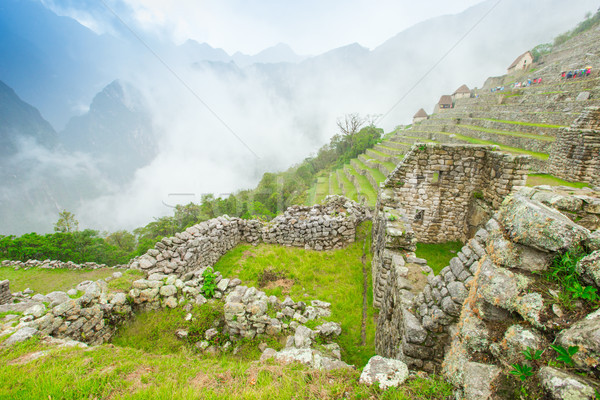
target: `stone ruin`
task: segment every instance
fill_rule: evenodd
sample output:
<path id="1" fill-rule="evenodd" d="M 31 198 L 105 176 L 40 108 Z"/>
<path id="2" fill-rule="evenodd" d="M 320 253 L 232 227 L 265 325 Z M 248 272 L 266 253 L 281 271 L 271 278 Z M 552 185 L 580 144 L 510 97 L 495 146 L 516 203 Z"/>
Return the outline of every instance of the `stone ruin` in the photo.
<path id="1" fill-rule="evenodd" d="M 75 299 L 63 292 L 54 292 L 46 295 L 19 293 L 20 303 L 0 306 L 0 311 L 21 311 L 24 315 L 16 326 L 5 327 L 3 334 L 15 333 L 4 343 L 9 344 L 36 335 L 75 340 L 93 345 L 104 343 L 113 336 L 119 324 L 133 316 L 135 311 L 147 309 L 174 308 L 185 303 L 190 310 L 194 304 L 201 305 L 208 301 L 202 293 L 206 271 L 212 271 L 212 265 L 225 252 L 244 241 L 255 244 L 262 242 L 320 250 L 339 248 L 353 241 L 359 223 L 370 217 L 368 210 L 354 202 L 340 196 L 328 196 L 324 204 L 311 207 L 294 206 L 270 222 L 223 217 L 213 219 L 194 226 L 172 238 L 165 238 L 144 255 L 131 261 L 129 267 L 142 270 L 146 277 L 133 282 L 128 294 L 109 289 L 108 281 L 122 277 L 121 271 L 105 280 L 81 282 L 69 295 L 84 294 Z M 323 321 L 313 330 L 303 324 L 330 316 L 330 304 L 319 300 L 293 302 L 289 297 L 282 301 L 252 287 L 241 286 L 241 280 L 224 278 L 217 270 L 214 274 L 215 279 L 214 298 L 224 301 L 224 320 L 219 328 L 233 337 L 253 338 L 259 334 L 277 335 L 283 332 L 290 333 L 285 349 L 279 352 L 269 348 L 263 358 L 274 358 L 281 361 L 300 361 L 313 367 L 328 369 L 350 367 L 341 360 L 340 347 L 331 341 L 342 332 L 339 324 Z M 48 262 L 10 263 L 15 268 L 28 268 L 38 264 L 58 267 L 63 264 Z M 200 351 L 214 352 L 219 351 L 209 344 L 208 338 L 195 344 Z M 328 343 L 318 349 L 310 348 L 317 338 Z M 184 338 L 186 332 L 177 332 Z"/>
<path id="2" fill-rule="evenodd" d="M 73 270 L 82 269 L 92 270 L 97 269 L 108 268 L 107 264 L 100 264 L 92 262 L 87 262 L 80 264 L 75 263 L 71 261 L 64 262 L 57 260 L 46 260 L 42 261 L 38 260 L 29 260 L 24 262 L 17 260 L 3 260 L 0 264 L 4 267 L 9 267 L 16 270 L 21 269 L 27 270 L 32 268 L 51 269 L 69 269 Z M 112 268 L 118 268 L 122 267 L 121 265 L 117 265 Z"/>
<path id="3" fill-rule="evenodd" d="M 549 160 L 549 173 L 568 181 L 574 181 L 587 182 L 593 186 L 600 187 L 600 107 L 589 107 L 570 127 L 561 129 L 557 139 L 553 144 Z"/>
<path id="4" fill-rule="evenodd" d="M 342 196 L 327 196 L 322 205 L 315 205 L 311 207 L 293 206 L 287 209 L 285 213 L 268 222 L 235 218 L 224 216 L 200 223 L 173 237 L 163 239 L 145 254 L 129 262 L 129 268 L 139 269 L 147 274 L 158 273 L 181 275 L 214 264 L 220 257 L 240 243 L 258 244 L 263 243 L 299 247 L 316 250 L 338 249 L 354 241 L 357 225 L 370 217 L 369 210 Z"/>
<path id="5" fill-rule="evenodd" d="M 575 345 L 581 350 L 573 357 L 576 369 L 589 372 L 586 378 L 547 365 L 535 372 L 545 391 L 555 398 L 563 398 L 568 393 L 591 395 L 575 398 L 594 398 L 594 390 L 599 388 L 600 370 L 600 314 L 599 310 L 570 321 L 552 296 L 565 288 L 552 288 L 541 272 L 546 271 L 554 258 L 566 250 L 581 246 L 591 253 L 578 264 L 579 273 L 587 284 L 600 288 L 600 193 L 587 189 L 539 187 L 523 188 L 507 197 L 498 210 L 438 275 L 429 274 L 424 290 L 408 290 L 402 277 L 414 244 L 410 221 L 404 221 L 403 229 L 405 241 L 396 241 L 395 258 L 379 283 L 382 294 L 376 337 L 377 354 L 404 361 L 410 368 L 441 372 L 456 387 L 459 398 L 474 399 L 492 398 L 507 375 L 507 366 L 525 361 L 522 351 L 529 347 L 544 350 L 553 342 L 566 348 Z M 385 247 L 385 242 L 375 246 Z"/>
<path id="6" fill-rule="evenodd" d="M 9 282 L 9 280 L 3 280 L 1 281 L 0 282 L 0 305 L 10 303 L 12 299 L 12 295 L 10 291 Z"/>
<path id="7" fill-rule="evenodd" d="M 405 268 L 402 260 L 406 252 L 415 252 L 415 242 L 436 243 L 469 239 L 483 223 L 489 219 L 493 210 L 498 208 L 503 199 L 512 189 L 526 183 L 528 156 L 514 156 L 495 151 L 494 146 L 435 144 L 415 144 L 381 186 L 373 221 L 373 253 L 372 272 L 374 287 L 374 306 L 379 307 L 389 275 L 389 271 L 400 268 Z M 415 264 L 412 258 L 409 263 Z"/>

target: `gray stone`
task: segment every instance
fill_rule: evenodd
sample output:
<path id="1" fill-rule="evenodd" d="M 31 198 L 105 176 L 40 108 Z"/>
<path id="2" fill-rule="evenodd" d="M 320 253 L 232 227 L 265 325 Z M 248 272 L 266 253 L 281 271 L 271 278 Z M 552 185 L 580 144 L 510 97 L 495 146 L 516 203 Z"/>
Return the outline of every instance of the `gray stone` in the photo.
<path id="1" fill-rule="evenodd" d="M 314 336 L 314 332 L 308 328 L 303 325 L 299 325 L 296 329 L 294 337 L 294 344 L 296 348 L 309 348 L 312 343 L 312 339 Z"/>
<path id="2" fill-rule="evenodd" d="M 46 313 L 46 306 L 42 304 L 36 304 L 24 311 L 23 315 L 28 316 L 26 315 L 31 315 L 35 318 L 39 318 Z"/>
<path id="3" fill-rule="evenodd" d="M 457 303 L 462 304 L 466 299 L 468 295 L 468 292 L 463 283 L 459 281 L 453 281 L 447 285 L 447 289 L 453 301 Z"/>
<path id="4" fill-rule="evenodd" d="M 600 366 L 600 312 L 595 312 L 574 324 L 569 328 L 562 331 L 556 336 L 556 342 L 560 345 L 566 348 L 570 346 L 578 346 L 579 350 L 572 358 L 576 366 L 582 369 L 596 371 Z"/>
<path id="5" fill-rule="evenodd" d="M 50 299 L 46 296 L 38 293 L 33 296 L 32 295 L 32 300 L 35 301 L 45 303 L 43 302 L 51 303 L 51 299 Z M 76 294 L 76 291 L 75 292 Z"/>
<path id="6" fill-rule="evenodd" d="M 38 333 L 38 329 L 31 327 L 23 327 L 18 330 L 5 341 L 4 342 L 4 346 L 10 346 L 16 343 L 22 342 L 32 337 Z"/>
<path id="7" fill-rule="evenodd" d="M 409 310 L 403 309 L 402 312 L 403 317 L 403 321 L 404 333 L 407 339 L 411 343 L 418 344 L 422 344 L 427 337 L 428 333 L 422 326 L 419 321 Z"/>
<path id="8" fill-rule="evenodd" d="M 466 400 L 482 400 L 491 399 L 492 395 L 492 391 L 491 382 L 500 374 L 501 369 L 497 366 L 471 362 L 466 362 L 464 370 L 464 394 Z"/>
<path id="9" fill-rule="evenodd" d="M 169 296 L 171 297 L 167 297 L 164 302 L 165 306 L 170 307 L 168 308 L 173 308 L 177 307 L 178 303 L 177 298 L 173 296 Z"/>
<path id="10" fill-rule="evenodd" d="M 600 288 L 600 250 L 598 250 L 583 258 L 577 263 L 576 270 L 580 277 L 586 284 L 595 286 L 596 288 Z"/>
<path id="11" fill-rule="evenodd" d="M 510 196 L 505 199 L 499 213 L 499 221 L 504 227 L 511 239 L 518 243 L 544 251 L 558 251 L 568 249 L 581 242 L 590 235 L 589 231 L 575 223 L 558 211 L 538 202 L 529 199 L 520 195 L 516 194 Z"/>
<path id="12" fill-rule="evenodd" d="M 160 288 L 160 295 L 166 297 L 173 296 L 177 294 L 177 289 L 175 285 L 165 285 Z"/>
<path id="13" fill-rule="evenodd" d="M 333 322 L 327 322 L 323 324 L 316 327 L 315 330 L 318 334 L 328 337 L 329 336 L 338 336 L 341 334 L 342 330 L 340 324 Z"/>
<path id="14" fill-rule="evenodd" d="M 359 382 L 360 383 L 368 385 L 372 385 L 377 382 L 380 388 L 384 390 L 390 387 L 399 387 L 408 377 L 409 373 L 407 365 L 403 362 L 399 360 L 386 358 L 379 356 L 374 356 L 369 361 L 363 370 L 360 377 Z"/>
<path id="15" fill-rule="evenodd" d="M 90 280 L 86 280 L 79 283 L 76 287 L 77 290 L 80 291 L 85 292 L 86 288 L 92 283 L 94 282 Z"/>
<path id="16" fill-rule="evenodd" d="M 52 307 L 70 300 L 70 298 L 65 292 L 59 291 L 56 291 L 49 293 L 45 296 L 50 299 L 51 303 L 50 302 L 50 307 Z"/>
<path id="17" fill-rule="evenodd" d="M 576 98 L 576 101 L 585 101 L 589 99 L 590 97 L 590 92 L 587 91 L 583 91 L 578 94 Z"/>
<path id="18" fill-rule="evenodd" d="M 553 400 L 592 400 L 597 399 L 595 389 L 588 381 L 579 376 L 575 375 L 551 367 L 543 366 L 538 373 L 544 390 Z"/>
<path id="19" fill-rule="evenodd" d="M 223 278 L 225 279 L 221 279 L 221 280 L 217 285 L 217 289 L 223 292 L 227 289 L 230 281 L 229 279 Z"/>
<path id="20" fill-rule="evenodd" d="M 205 333 L 205 339 L 209 341 L 218 334 L 218 330 L 214 328 L 210 328 L 212 329 L 208 329 Z"/>

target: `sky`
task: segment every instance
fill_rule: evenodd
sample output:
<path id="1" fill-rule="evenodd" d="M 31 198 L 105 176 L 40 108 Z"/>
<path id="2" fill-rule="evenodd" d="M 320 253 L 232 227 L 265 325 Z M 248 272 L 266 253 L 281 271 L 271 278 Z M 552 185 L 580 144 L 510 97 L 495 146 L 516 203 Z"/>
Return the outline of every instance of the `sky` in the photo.
<path id="1" fill-rule="evenodd" d="M 113 20 L 106 15 L 107 10 L 99 10 L 105 5 L 114 11 L 134 30 L 142 30 L 145 34 L 168 35 L 178 44 L 190 39 L 207 43 L 216 48 L 222 48 L 231 55 L 238 51 L 252 55 L 279 43 L 286 43 L 299 55 L 317 55 L 332 49 L 356 42 L 368 48 L 374 48 L 399 32 L 419 22 L 436 16 L 459 13 L 483 0 L 431 0 L 418 2 L 413 0 L 379 0 L 375 2 L 368 0 L 259 0 L 100 0 L 41 0 L 59 14 L 71 16 L 98 33 L 111 32 Z"/>

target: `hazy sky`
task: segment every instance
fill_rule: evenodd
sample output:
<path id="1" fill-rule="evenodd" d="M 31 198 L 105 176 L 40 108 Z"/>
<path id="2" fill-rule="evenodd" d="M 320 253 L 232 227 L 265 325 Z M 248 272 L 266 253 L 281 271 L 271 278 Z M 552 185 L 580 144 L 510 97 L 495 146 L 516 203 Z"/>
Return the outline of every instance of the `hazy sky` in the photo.
<path id="1" fill-rule="evenodd" d="M 315 55 L 337 47 L 356 42 L 372 49 L 399 32 L 421 21 L 440 15 L 458 13 L 483 0 L 429 0 L 425 1 L 403 0 L 379 0 L 375 2 L 368 0 L 147 0 L 105 0 L 99 1 L 41 0 L 57 12 L 74 17 L 87 26 L 99 32 L 108 31 L 108 26 L 101 21 L 99 8 L 104 3 L 114 10 L 129 24 L 147 32 L 167 33 L 179 44 L 189 38 L 208 43 L 214 47 L 221 47 L 231 55 L 237 51 L 253 54 L 281 42 L 290 45 L 296 53 L 304 55 Z"/>

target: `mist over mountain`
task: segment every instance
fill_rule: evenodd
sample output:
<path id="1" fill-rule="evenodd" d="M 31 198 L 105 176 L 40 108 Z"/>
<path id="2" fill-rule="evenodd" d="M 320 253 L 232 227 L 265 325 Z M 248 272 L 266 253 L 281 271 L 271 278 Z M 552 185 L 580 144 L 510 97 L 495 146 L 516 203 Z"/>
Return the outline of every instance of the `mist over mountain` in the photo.
<path id="1" fill-rule="evenodd" d="M 199 201 L 202 194 L 224 195 L 239 189 L 253 187 L 265 171 L 285 169 L 317 150 L 336 132 L 335 119 L 346 113 L 387 114 L 380 124 L 387 130 L 408 121 L 421 106 L 430 111 L 438 98 L 465 84 L 471 87 L 481 85 L 487 76 L 500 75 L 517 55 L 569 29 L 598 6 L 596 0 L 582 0 L 567 7 L 559 0 L 533 0 L 525 3 L 514 0 L 486 1 L 462 13 L 430 19 L 401 32 L 372 50 L 354 43 L 305 59 L 284 44 L 279 44 L 250 57 L 239 53 L 229 56 L 225 51 L 190 39 L 177 46 L 166 37 L 141 31 L 136 38 L 116 20 L 105 34 L 99 35 L 69 17 L 59 17 L 37 0 L 4 0 L 0 6 L 0 78 L 31 106 L 28 112 L 12 113 L 18 106 L 0 104 L 0 115 L 12 115 L 20 121 L 8 135 L 2 131 L 1 141 L 11 136 L 11 163 L 2 167 L 13 179 L 2 185 L 2 207 L 27 218 L 2 219 L 0 234 L 51 230 L 56 210 L 66 208 L 78 215 L 82 226 L 98 229 L 135 228 L 158 216 L 170 213 L 173 202 Z M 176 193 L 192 194 L 176 200 Z M 78 7 L 93 7 L 85 2 Z M 54 138 L 46 143 L 41 137 Z"/>

